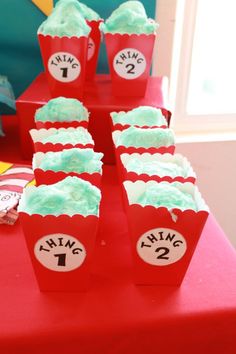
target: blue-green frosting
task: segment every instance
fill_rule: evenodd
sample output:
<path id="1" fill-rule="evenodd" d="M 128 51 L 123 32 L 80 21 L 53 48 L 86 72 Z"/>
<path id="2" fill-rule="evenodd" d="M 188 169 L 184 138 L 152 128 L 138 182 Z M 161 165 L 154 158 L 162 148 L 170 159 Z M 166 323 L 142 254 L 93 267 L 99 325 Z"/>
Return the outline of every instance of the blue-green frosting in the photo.
<path id="1" fill-rule="evenodd" d="M 44 170 L 71 172 L 84 173 L 82 172 L 93 173 L 97 172 L 101 173 L 102 164 L 101 160 L 104 154 L 95 152 L 91 149 L 83 149 L 73 148 L 65 150 L 56 152 L 49 152 L 45 154 L 41 162 L 38 167 Z"/>
<path id="2" fill-rule="evenodd" d="M 154 185 L 147 185 L 146 190 L 142 195 L 138 198 L 137 203 L 143 206 L 150 205 L 156 207 L 165 207 L 169 209 L 177 208 L 183 210 L 191 209 L 197 211 L 197 206 L 193 196 L 189 193 L 181 191 L 178 187 L 173 184 L 163 182 L 161 183 L 157 183 Z"/>
<path id="3" fill-rule="evenodd" d="M 158 148 L 163 146 L 166 147 L 173 145 L 175 141 L 174 134 L 172 130 L 167 128 L 141 128 L 132 126 L 122 131 L 118 138 L 116 142 L 116 146 L 135 147 L 146 147 L 144 148 L 154 147 Z"/>
<path id="4" fill-rule="evenodd" d="M 88 26 L 84 17 L 81 13 L 81 4 L 76 0 L 60 0 L 55 7 L 53 11 L 50 15 L 40 26 L 37 32 L 46 35 L 56 36 L 61 37 L 65 36 L 70 37 L 75 36 L 79 37 L 84 36 L 88 36 L 91 30 L 92 29 Z"/>
<path id="5" fill-rule="evenodd" d="M 172 162 L 166 162 L 151 160 L 153 161 L 141 161 L 139 158 L 135 157 L 129 160 L 126 165 L 126 170 L 129 172 L 135 172 L 138 174 L 146 174 L 151 176 L 155 175 L 160 177 L 167 176 L 173 177 L 180 176 L 184 177 L 187 175 L 187 171 L 181 166 L 176 163 Z"/>
<path id="6" fill-rule="evenodd" d="M 147 126 L 167 126 L 167 122 L 166 119 L 162 113 L 161 109 L 149 106 L 140 106 L 127 112 L 112 112 L 111 115 L 114 124 L 119 124 L 119 123 L 123 125 L 128 124 L 128 125 Z"/>
<path id="7" fill-rule="evenodd" d="M 61 122 L 84 121 L 88 121 L 89 114 L 87 108 L 79 100 L 72 98 L 58 97 L 50 100 L 43 106 L 36 111 L 35 117 L 35 121 L 40 121 L 44 122 L 48 121 L 55 122 Z"/>
<path id="8" fill-rule="evenodd" d="M 41 185 L 37 187 L 27 187 L 28 192 L 24 191 L 18 210 L 29 214 L 52 215 L 58 216 L 64 214 L 71 216 L 77 214 L 85 216 L 92 215 L 99 215 L 99 206 L 101 198 L 101 193 L 99 189 L 88 182 L 76 177 L 68 177 L 57 183 L 49 185 Z"/>
<path id="9" fill-rule="evenodd" d="M 137 34 L 151 34 L 156 32 L 158 25 L 154 20 L 148 19 L 145 9 L 143 5 L 140 1 L 126 1 L 120 5 L 117 9 L 113 11 L 109 18 L 103 23 L 99 26 L 104 33 Z"/>

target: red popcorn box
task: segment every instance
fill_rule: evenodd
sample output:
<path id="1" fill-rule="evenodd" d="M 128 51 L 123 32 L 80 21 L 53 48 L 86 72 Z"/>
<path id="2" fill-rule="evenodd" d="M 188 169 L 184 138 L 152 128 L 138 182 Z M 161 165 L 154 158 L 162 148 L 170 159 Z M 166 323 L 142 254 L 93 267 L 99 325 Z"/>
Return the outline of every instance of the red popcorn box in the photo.
<path id="1" fill-rule="evenodd" d="M 132 126 L 144 128 L 143 129 L 161 128 L 166 129 L 164 128 L 168 128 L 168 123 L 167 121 L 166 125 L 154 126 L 149 126 L 147 125 L 143 126 L 139 124 L 130 124 L 114 123 L 112 117 L 110 113 L 110 119 L 111 131 L 113 132 L 117 130 L 120 131 L 122 131 Z M 164 113 L 163 114 L 164 116 Z"/>
<path id="2" fill-rule="evenodd" d="M 43 159 L 45 154 L 41 152 L 37 152 L 39 153 L 34 154 L 33 161 L 33 168 L 37 187 L 38 185 L 44 184 L 48 185 L 56 183 L 65 178 L 69 176 L 74 177 L 72 176 L 78 177 L 89 182 L 99 188 L 100 188 L 101 184 L 102 170 L 100 174 L 99 172 L 94 173 L 82 172 L 84 173 L 74 172 L 57 171 L 49 170 L 44 170 L 39 167 L 40 164 Z"/>
<path id="3" fill-rule="evenodd" d="M 64 128 L 66 129 L 72 127 L 72 128 L 83 127 L 87 129 L 88 129 L 88 121 L 82 120 L 84 121 L 80 121 L 62 122 L 58 122 L 44 121 L 46 122 L 40 121 L 35 121 L 36 127 L 38 129 L 45 129 L 56 128 L 54 129 Z"/>
<path id="4" fill-rule="evenodd" d="M 91 262 L 94 248 L 98 221 L 98 217 L 94 215 L 85 216 L 79 215 L 70 216 L 66 215 L 55 216 L 53 215 L 42 216 L 37 214 L 31 215 L 20 211 L 19 216 L 23 229 L 28 250 L 39 287 L 41 291 L 62 292 L 70 292 L 83 291 L 88 288 Z"/>
<path id="5" fill-rule="evenodd" d="M 43 144 L 42 139 L 47 137 L 53 134 L 57 129 L 53 128 L 49 128 L 51 129 L 38 129 L 40 130 L 35 129 L 31 129 L 30 132 L 31 137 L 34 145 L 34 148 L 35 152 L 44 152 L 52 151 L 56 152 L 57 151 L 61 151 L 65 149 L 75 148 L 94 148 L 94 142 L 92 141 L 93 142 L 87 144 L 83 144 L 79 142 L 74 145 L 71 143 L 64 144 L 60 143 L 56 143 L 54 144 L 50 142 L 44 143 Z M 72 128 L 66 128 L 71 131 L 72 131 L 76 129 L 71 127 Z M 59 130 L 62 129 L 66 129 L 64 128 L 59 128 Z"/>
<path id="6" fill-rule="evenodd" d="M 88 37 L 83 36 L 79 37 L 68 37 L 66 36 L 62 37 L 39 34 L 38 37 L 40 48 L 44 66 L 49 87 L 52 97 L 64 96 L 70 98 L 81 98 L 83 95 L 84 84 L 86 72 L 87 53 L 88 43 Z"/>
<path id="7" fill-rule="evenodd" d="M 86 80 L 93 80 L 95 76 L 96 72 L 98 57 L 101 41 L 101 32 L 99 28 L 100 23 L 104 21 L 102 20 L 94 20 L 90 21 L 87 21 L 87 24 L 91 27 L 91 31 L 88 40 L 88 50 L 87 54 L 86 73 Z"/>
<path id="8" fill-rule="evenodd" d="M 115 33 L 117 34 L 106 33 L 105 38 L 108 60 L 112 83 L 113 94 L 116 96 L 145 96 L 146 88 L 151 66 L 153 50 L 156 36 L 155 34 L 130 34 L 123 34 Z"/>
<path id="9" fill-rule="evenodd" d="M 162 113 L 163 116 L 166 120 L 166 124 L 160 125 L 143 125 L 139 124 L 119 123 L 115 122 L 116 115 L 120 113 L 128 113 L 124 111 L 120 112 L 112 112 L 110 113 L 110 117 L 111 131 L 114 132 L 115 130 L 119 130 L 122 131 L 132 126 L 144 128 L 142 129 L 160 128 L 164 128 L 162 129 L 168 128 L 168 116 L 166 115 L 167 111 L 164 109 L 159 108 Z M 155 108 L 157 108 L 156 106 Z"/>
<path id="10" fill-rule="evenodd" d="M 167 153 L 174 154 L 175 149 L 175 145 L 156 147 L 136 147 L 130 146 L 128 147 L 120 145 L 121 146 L 117 146 L 117 142 L 121 132 L 120 130 L 117 130 L 112 133 L 113 144 L 114 143 L 116 159 L 117 163 L 120 163 L 120 155 L 124 153 L 132 154 L 135 153 L 140 153 L 138 154 L 146 153 L 153 154 L 157 153 L 162 154 Z"/>
<path id="11" fill-rule="evenodd" d="M 196 180 L 196 175 L 191 166 L 189 162 L 185 157 L 180 154 L 168 154 L 170 153 L 161 154 L 157 153 L 153 154 L 148 153 L 138 154 L 139 153 L 129 154 L 125 153 L 120 156 L 121 162 L 121 175 L 123 180 L 129 180 L 134 182 L 138 180 L 141 180 L 145 182 L 152 180 L 159 182 L 165 181 L 170 182 L 179 182 L 183 183 L 185 182 L 189 182 L 194 184 Z M 183 171 L 185 171 L 185 176 L 180 175 L 176 176 L 172 176 L 167 174 L 161 176 L 157 173 L 152 175 L 144 173 L 138 174 L 137 172 L 128 170 L 127 166 L 132 159 L 138 159 L 141 163 L 147 162 L 151 164 L 155 162 L 165 163 L 173 163 L 182 168 Z"/>
<path id="12" fill-rule="evenodd" d="M 117 142 L 121 133 L 122 132 L 117 130 L 112 133 L 112 137 L 114 145 L 115 154 L 117 167 L 118 175 L 120 183 L 121 185 L 124 180 L 123 173 L 124 175 L 121 164 L 121 155 L 125 153 L 130 154 L 136 153 L 141 154 L 145 153 L 154 154 L 158 153 L 161 154 L 167 153 L 172 154 L 174 154 L 175 149 L 175 145 L 156 147 L 147 147 L 149 148 L 143 147 L 135 147 L 131 146 L 127 147 L 122 145 L 118 146 L 117 147 Z M 122 193 L 122 197 L 124 200 L 124 193 Z"/>
<path id="13" fill-rule="evenodd" d="M 196 186 L 191 183 L 179 183 L 179 188 L 183 191 L 187 191 L 193 195 L 198 207 L 198 211 L 190 210 L 182 210 L 175 208 L 169 211 L 166 207 L 142 206 L 136 202 L 138 197 L 145 191 L 147 184 L 154 184 L 158 182 L 152 181 L 147 182 L 139 181 L 133 182 L 129 181 L 125 181 L 124 186 L 127 196 L 127 205 L 126 209 L 131 240 L 133 258 L 134 278 L 136 284 L 151 285 L 164 285 L 179 286 L 182 282 L 193 255 L 209 213 L 208 208 L 204 202 Z"/>

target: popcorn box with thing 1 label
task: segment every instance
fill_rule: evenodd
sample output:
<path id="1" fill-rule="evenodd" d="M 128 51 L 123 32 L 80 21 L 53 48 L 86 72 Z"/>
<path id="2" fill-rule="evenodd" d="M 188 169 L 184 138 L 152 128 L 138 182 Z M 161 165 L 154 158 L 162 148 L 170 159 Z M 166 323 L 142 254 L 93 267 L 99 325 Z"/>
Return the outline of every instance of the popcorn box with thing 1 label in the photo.
<path id="1" fill-rule="evenodd" d="M 86 290 L 89 282 L 90 268 L 93 253 L 98 222 L 99 210 L 94 214 L 89 214 L 85 216 L 77 213 L 70 215 L 59 213 L 55 215 L 50 214 L 42 215 L 35 213 L 27 213 L 22 199 L 23 204 L 19 208 L 19 217 L 23 229 L 26 242 L 35 274 L 41 291 L 62 291 L 66 292 L 75 291 Z M 34 193 L 37 187 L 25 188 L 24 195 L 25 200 L 29 199 L 30 194 Z M 63 210 L 62 206 L 58 206 L 58 210 Z M 46 210 L 49 206 L 45 205 Z"/>
<path id="2" fill-rule="evenodd" d="M 49 88 L 52 97 L 64 96 L 70 98 L 79 98 L 83 97 L 84 84 L 85 80 L 88 45 L 88 37 L 84 36 L 78 37 L 68 37 L 66 36 L 62 37 L 39 34 L 38 38 L 42 57 L 46 75 Z"/>
<path id="3" fill-rule="evenodd" d="M 86 217 L 79 215 L 70 216 L 64 215 L 57 216 L 49 215 L 45 216 L 37 215 L 29 215 L 20 211 L 20 220 L 23 228 L 28 250 L 30 255 L 35 274 L 41 291 L 62 291 L 66 292 L 75 291 L 86 290 L 88 286 L 91 260 L 95 242 L 95 237 L 98 217 L 91 215 Z"/>

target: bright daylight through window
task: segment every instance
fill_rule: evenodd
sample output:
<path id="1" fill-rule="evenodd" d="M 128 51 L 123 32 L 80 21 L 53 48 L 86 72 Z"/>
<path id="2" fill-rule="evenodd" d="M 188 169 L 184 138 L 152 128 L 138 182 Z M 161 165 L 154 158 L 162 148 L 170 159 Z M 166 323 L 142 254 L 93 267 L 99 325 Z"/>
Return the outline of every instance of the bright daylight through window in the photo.
<path id="1" fill-rule="evenodd" d="M 236 34 L 236 23 L 235 19 L 236 11 L 236 0 L 179 0 L 175 4 L 184 4 L 181 11 L 176 15 L 174 57 L 172 64 L 176 71 L 177 82 L 174 96 L 174 127 L 177 133 L 182 133 L 232 133 L 236 131 L 236 50 L 235 42 Z M 174 81 L 172 76 L 171 86 L 174 87 Z M 182 30 L 177 32 L 178 25 Z M 179 63 L 177 58 L 179 52 Z"/>
<path id="2" fill-rule="evenodd" d="M 236 48 L 235 44 L 236 32 L 236 23 L 235 19 L 236 13 L 236 0 L 198 0 L 195 32 L 194 36 L 192 58 L 187 105 L 187 112 L 190 114 L 236 113 Z"/>

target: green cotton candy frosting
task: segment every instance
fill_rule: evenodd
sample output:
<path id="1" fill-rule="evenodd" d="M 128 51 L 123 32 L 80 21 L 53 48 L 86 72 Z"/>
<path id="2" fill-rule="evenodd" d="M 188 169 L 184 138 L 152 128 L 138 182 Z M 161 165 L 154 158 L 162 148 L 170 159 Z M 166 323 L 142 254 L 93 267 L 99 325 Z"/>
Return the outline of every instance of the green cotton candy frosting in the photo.
<path id="1" fill-rule="evenodd" d="M 81 13 L 80 3 L 76 0 L 60 0 L 55 7 L 53 11 L 49 17 L 41 24 L 38 30 L 38 34 L 41 34 L 61 37 L 65 36 L 70 37 L 74 36 L 79 37 L 84 36 L 88 36 L 91 30 L 91 28 L 87 25 L 86 21 Z"/>
<path id="2" fill-rule="evenodd" d="M 167 147 L 173 145 L 174 145 L 174 134 L 172 130 L 167 128 L 141 128 L 132 126 L 127 129 L 123 130 L 120 134 L 116 142 L 116 146 L 135 147 L 143 147 L 145 148 L 154 147 L 158 148 L 163 146 Z"/>
<path id="3" fill-rule="evenodd" d="M 50 136 L 42 138 L 41 142 L 45 144 L 46 143 L 50 143 L 57 144 L 55 143 L 68 144 L 73 144 L 71 145 L 81 144 L 85 145 L 86 144 L 92 144 L 94 143 L 92 138 L 89 132 L 85 128 L 81 127 L 80 127 L 73 130 L 65 129 L 59 129 L 54 132 Z"/>
<path id="4" fill-rule="evenodd" d="M 156 32 L 158 24 L 153 20 L 148 18 L 144 7 L 142 3 L 138 1 L 126 1 L 119 6 L 110 16 L 105 22 L 100 25 L 100 29 L 105 33 L 138 34 L 151 34 Z"/>
<path id="5" fill-rule="evenodd" d="M 43 170 L 61 171 L 68 172 L 74 172 L 81 173 L 85 172 L 90 173 L 94 173 L 96 172 L 101 173 L 102 163 L 101 158 L 102 160 L 103 154 L 101 153 L 97 153 L 90 149 L 81 149 L 74 148 L 56 152 L 49 152 L 45 154 L 43 159 L 37 168 L 41 168 Z"/>
<path id="6" fill-rule="evenodd" d="M 71 98 L 60 97 L 49 100 L 47 104 L 37 110 L 35 116 L 35 121 L 39 121 L 44 122 L 48 121 L 55 122 L 61 122 L 84 121 L 88 121 L 89 114 L 87 109 L 79 100 Z"/>
<path id="7" fill-rule="evenodd" d="M 92 9 L 86 5 L 78 1 L 77 0 L 77 5 L 80 10 L 80 12 L 86 20 L 91 21 L 98 21 L 100 18 L 99 14 Z M 64 0 L 60 0 L 62 1 Z"/>
<path id="8" fill-rule="evenodd" d="M 193 197 L 190 193 L 184 192 L 182 191 L 173 184 L 169 184 L 164 182 L 160 183 L 153 185 L 147 185 L 146 190 L 142 195 L 138 198 L 137 203 L 143 206 L 150 205 L 156 207 L 165 207 L 169 209 L 177 208 L 183 210 L 191 209 L 197 211 L 197 206 L 195 201 Z"/>
<path id="9" fill-rule="evenodd" d="M 180 166 L 176 163 L 171 162 L 151 161 L 141 161 L 140 159 L 136 158 L 132 158 L 127 162 L 126 166 L 126 170 L 129 172 L 135 172 L 140 175 L 141 174 L 146 174 L 150 176 L 156 175 L 162 177 L 166 176 L 175 177 L 179 176 L 186 177 L 187 173 L 187 171 L 181 166 Z"/>
<path id="10" fill-rule="evenodd" d="M 29 214 L 52 215 L 58 216 L 64 214 L 71 216 L 77 214 L 85 216 L 92 215 L 99 215 L 99 206 L 101 198 L 101 193 L 99 189 L 88 182 L 76 177 L 68 177 L 57 183 L 50 185 L 43 185 L 36 187 L 27 187 L 23 194 L 22 198 L 19 205 L 18 211 L 25 212 Z"/>
<path id="11" fill-rule="evenodd" d="M 117 113 L 112 111 L 111 116 L 114 124 L 118 124 L 119 123 L 123 125 L 125 124 L 143 126 L 167 126 L 167 122 L 165 118 L 162 113 L 161 109 L 149 106 L 141 106 L 139 107 L 127 112 L 123 112 L 123 111 Z"/>

